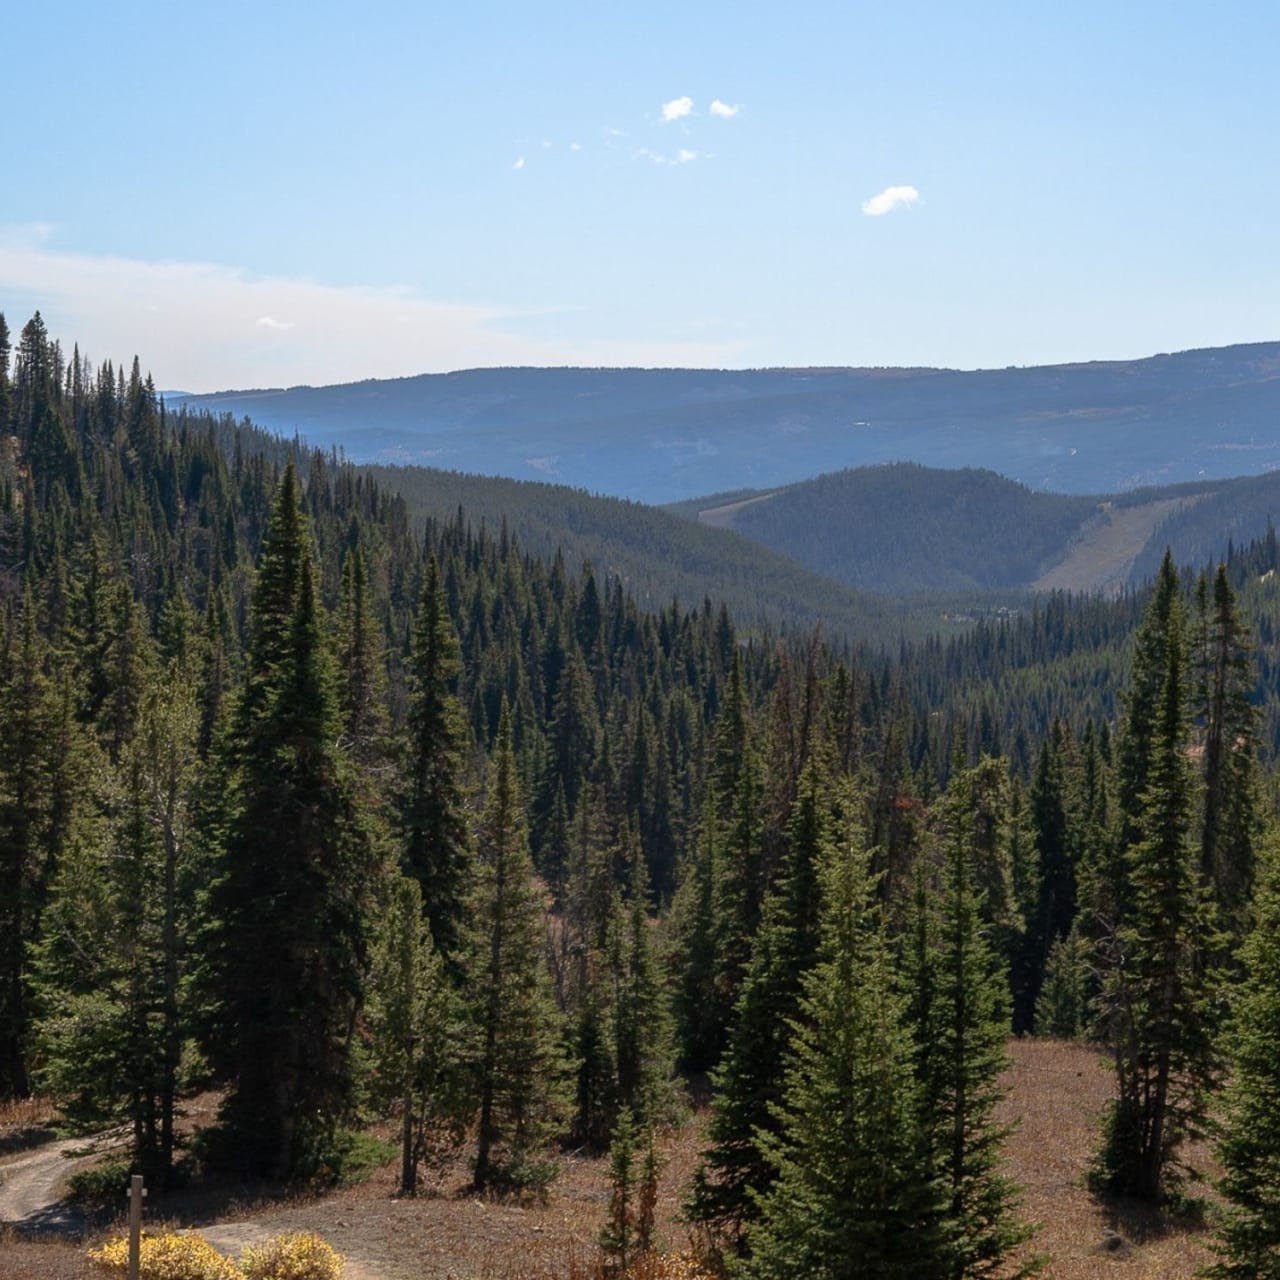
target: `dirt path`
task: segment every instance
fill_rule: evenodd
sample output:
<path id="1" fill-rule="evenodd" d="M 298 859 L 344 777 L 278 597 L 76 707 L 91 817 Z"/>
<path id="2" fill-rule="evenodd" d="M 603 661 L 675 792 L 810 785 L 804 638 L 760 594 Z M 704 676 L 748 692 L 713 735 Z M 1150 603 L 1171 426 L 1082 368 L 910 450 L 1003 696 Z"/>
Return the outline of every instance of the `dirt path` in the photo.
<path id="1" fill-rule="evenodd" d="M 17 1226 L 27 1233 L 80 1234 L 86 1226 L 83 1214 L 64 1199 L 66 1181 L 73 1172 L 89 1166 L 118 1141 L 118 1135 L 109 1134 L 90 1140 L 83 1138 L 48 1143 L 0 1162 L 0 1223 Z"/>
<path id="2" fill-rule="evenodd" d="M 64 1198 L 69 1175 L 98 1161 L 104 1152 L 122 1144 L 124 1137 L 118 1130 L 89 1139 L 59 1140 L 0 1161 L 0 1224 L 15 1227 L 25 1236 L 80 1238 L 87 1228 L 85 1214 Z M 198 1228 L 199 1233 L 218 1249 L 234 1258 L 247 1246 L 261 1244 L 274 1235 L 291 1230 L 309 1230 L 321 1235 L 347 1256 L 343 1280 L 388 1280 L 383 1270 L 349 1254 L 340 1234 L 313 1221 L 301 1221 L 287 1209 L 276 1209 L 255 1218 Z"/>
<path id="3" fill-rule="evenodd" d="M 277 1220 L 268 1225 L 252 1219 L 242 1222 L 219 1224 L 198 1228 L 198 1234 L 227 1256 L 236 1257 L 247 1247 L 260 1245 L 285 1230 L 315 1230 L 313 1226 L 303 1227 L 290 1224 L 287 1219 L 283 1223 Z M 355 1258 L 343 1250 L 341 1241 L 328 1232 L 316 1231 L 344 1255 L 343 1280 L 389 1280 L 385 1273 L 375 1268 L 367 1261 Z"/>

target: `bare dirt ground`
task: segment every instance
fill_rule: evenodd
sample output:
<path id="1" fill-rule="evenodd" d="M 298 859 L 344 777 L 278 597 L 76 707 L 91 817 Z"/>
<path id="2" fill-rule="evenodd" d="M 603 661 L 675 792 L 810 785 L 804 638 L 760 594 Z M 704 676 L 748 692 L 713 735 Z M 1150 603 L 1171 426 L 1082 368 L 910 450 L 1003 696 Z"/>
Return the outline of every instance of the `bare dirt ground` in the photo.
<path id="1" fill-rule="evenodd" d="M 1004 1081 L 1011 1091 L 1002 1106 L 1002 1118 L 1020 1125 L 1007 1146 L 1009 1173 L 1025 1190 L 1023 1216 L 1040 1226 L 1030 1251 L 1051 1257 L 1043 1275 L 1058 1280 L 1098 1280 L 1101 1276 L 1123 1280 L 1190 1280 L 1211 1258 L 1203 1228 L 1175 1221 L 1139 1205 L 1103 1205 L 1088 1191 L 1086 1179 L 1098 1138 L 1098 1121 L 1113 1091 L 1112 1069 L 1096 1049 L 1068 1042 L 1028 1039 L 1010 1043 L 1012 1063 Z M 1206 1173 L 1213 1169 L 1206 1150 L 1195 1147 L 1188 1153 L 1191 1165 Z"/>
<path id="2" fill-rule="evenodd" d="M 698 512 L 698 521 L 708 526 L 718 528 L 732 528 L 737 514 L 746 507 L 773 497 L 779 491 L 772 491 L 717 507 L 704 509 Z"/>
<path id="3" fill-rule="evenodd" d="M 465 1194 L 465 1165 L 449 1171 L 439 1195 L 411 1200 L 395 1199 L 396 1168 L 393 1163 L 362 1184 L 318 1198 L 217 1210 L 187 1197 L 186 1212 L 156 1204 L 150 1215 L 184 1227 L 194 1225 L 228 1253 L 284 1230 L 316 1230 L 349 1259 L 348 1280 L 506 1280 L 565 1277 L 571 1257 L 589 1257 L 609 1203 L 605 1161 L 569 1155 L 545 1203 L 518 1204 L 480 1200 Z M 1111 1071 L 1096 1050 L 1061 1041 L 1013 1041 L 1002 1117 L 1020 1125 L 1009 1145 L 1009 1173 L 1025 1187 L 1024 1215 L 1041 1226 L 1031 1251 L 1051 1256 L 1044 1275 L 1056 1280 L 1190 1280 L 1210 1258 L 1203 1230 L 1142 1209 L 1102 1205 L 1087 1191 L 1086 1176 L 1096 1139 L 1096 1121 L 1110 1095 Z M 84 1280 L 92 1274 L 84 1261 L 83 1242 L 50 1239 L 27 1241 L 0 1231 L 0 1280 Z M 705 1125 L 705 1113 L 663 1142 L 664 1168 L 659 1208 L 665 1248 L 685 1248 L 688 1233 L 679 1220 L 679 1205 L 697 1160 Z M 1193 1161 L 1206 1168 L 1208 1156 L 1199 1150 Z M 15 1164 L 0 1160 L 0 1174 Z"/>

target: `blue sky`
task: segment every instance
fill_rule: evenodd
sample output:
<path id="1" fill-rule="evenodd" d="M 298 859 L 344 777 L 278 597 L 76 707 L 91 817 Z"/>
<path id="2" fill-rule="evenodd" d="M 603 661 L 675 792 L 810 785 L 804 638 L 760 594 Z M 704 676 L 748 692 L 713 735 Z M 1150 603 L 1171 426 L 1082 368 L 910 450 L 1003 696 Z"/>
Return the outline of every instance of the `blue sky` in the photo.
<path id="1" fill-rule="evenodd" d="M 1275 72 L 1280 6 L 1268 3 L 753 4 L 266 4 L 69 3 L 11 6 L 3 18 L 7 141 L 0 177 L 0 306 L 15 329 L 38 306 L 54 332 L 98 359 L 143 355 L 161 386 L 197 389 L 327 382 L 492 364 L 905 365 L 996 366 L 1111 357 L 1280 337 L 1280 79 Z"/>

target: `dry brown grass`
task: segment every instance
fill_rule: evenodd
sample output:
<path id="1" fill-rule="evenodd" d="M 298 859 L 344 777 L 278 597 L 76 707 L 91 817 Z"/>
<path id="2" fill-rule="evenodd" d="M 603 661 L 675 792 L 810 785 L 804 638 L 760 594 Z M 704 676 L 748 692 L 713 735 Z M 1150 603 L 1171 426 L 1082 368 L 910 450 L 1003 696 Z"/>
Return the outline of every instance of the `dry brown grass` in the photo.
<path id="1" fill-rule="evenodd" d="M 0 1280 L 84 1280 L 101 1274 L 93 1271 L 85 1256 L 84 1247 L 78 1243 L 45 1240 L 35 1241 L 25 1239 L 8 1227 L 0 1226 Z"/>
<path id="2" fill-rule="evenodd" d="M 480 1199 L 466 1194 L 467 1168 L 461 1160 L 450 1170 L 440 1195 L 409 1200 L 395 1198 L 397 1170 L 394 1162 L 363 1184 L 316 1199 L 259 1205 L 217 1215 L 233 1235 L 238 1226 L 249 1239 L 286 1230 L 315 1230 L 353 1260 L 352 1274 L 364 1280 L 592 1280 L 597 1256 L 595 1243 L 608 1207 L 607 1161 L 570 1154 L 544 1202 L 518 1203 Z M 1009 1173 L 1025 1187 L 1024 1215 L 1041 1226 L 1031 1250 L 1052 1256 L 1044 1275 L 1055 1280 L 1190 1280 L 1210 1258 L 1204 1229 L 1134 1206 L 1103 1204 L 1089 1192 L 1086 1181 L 1097 1137 L 1097 1120 L 1111 1094 L 1111 1070 L 1096 1050 L 1062 1041 L 1013 1041 L 1002 1118 L 1020 1122 L 1008 1150 Z M 660 1248 L 674 1252 L 688 1248 L 688 1232 L 679 1220 L 680 1205 L 705 1137 L 705 1112 L 662 1140 L 663 1169 L 658 1207 Z M 0 1235 L 0 1280 L 85 1280 L 90 1276 L 81 1245 L 24 1242 Z M 1210 1164 L 1204 1150 L 1192 1150 L 1192 1163 L 1203 1170 Z M 185 1224 L 207 1217 L 188 1201 Z M 635 1280 L 675 1280 L 661 1272 Z M 156 1218 L 174 1216 L 156 1204 Z M 1104 1246 L 1113 1237 L 1121 1238 L 1118 1249 Z"/>
<path id="3" fill-rule="evenodd" d="M 27 1148 L 54 1136 L 54 1128 L 57 1118 L 57 1108 L 49 1097 L 35 1096 L 30 1098 L 10 1100 L 0 1100 L 0 1156 Z"/>
<path id="4" fill-rule="evenodd" d="M 21 1099 L 0 1100 L 0 1132 L 6 1131 L 48 1126 L 55 1120 L 57 1109 L 51 1098 L 44 1096 L 33 1096 Z"/>
<path id="5" fill-rule="evenodd" d="M 315 1230 L 359 1264 L 363 1273 L 382 1280 L 563 1280 L 595 1261 L 596 1240 L 608 1209 L 607 1160 L 568 1154 L 544 1202 L 483 1199 L 467 1193 L 468 1167 L 460 1160 L 450 1172 L 439 1195 L 414 1199 L 395 1198 L 398 1166 L 394 1161 L 366 1182 L 317 1199 L 253 1212 L 252 1227 L 272 1232 L 288 1229 Z M 658 1147 L 663 1164 L 657 1211 L 659 1221 L 658 1246 L 665 1250 L 683 1250 L 688 1244 L 687 1230 L 678 1222 L 680 1203 L 701 1149 L 703 1126 L 701 1118 L 663 1137 Z"/>
<path id="6" fill-rule="evenodd" d="M 1189 1280 L 1211 1259 L 1203 1229 L 1134 1204 L 1105 1204 L 1088 1191 L 1087 1178 L 1098 1138 L 1098 1121 L 1113 1091 L 1112 1070 L 1097 1050 L 1070 1042 L 1027 1039 L 1010 1044 L 1012 1062 L 1005 1081 L 1011 1092 L 1002 1107 L 1002 1118 L 1020 1123 L 1007 1148 L 1009 1174 L 1025 1188 L 1024 1215 L 1040 1227 L 1031 1250 L 1051 1257 L 1044 1275 L 1059 1280 L 1089 1280 L 1114 1276 L 1118 1280 Z M 1188 1152 L 1191 1165 L 1203 1171 L 1211 1169 L 1207 1152 L 1201 1147 Z"/>

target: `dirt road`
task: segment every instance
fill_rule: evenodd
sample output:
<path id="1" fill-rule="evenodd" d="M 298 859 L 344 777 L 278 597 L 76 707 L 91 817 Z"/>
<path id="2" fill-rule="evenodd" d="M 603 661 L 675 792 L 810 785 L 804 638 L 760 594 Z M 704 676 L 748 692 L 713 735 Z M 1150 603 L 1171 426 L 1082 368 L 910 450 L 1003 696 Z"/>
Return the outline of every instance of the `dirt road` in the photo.
<path id="1" fill-rule="evenodd" d="M 0 1223 L 18 1226 L 26 1233 L 79 1234 L 86 1224 L 83 1215 L 63 1199 L 66 1181 L 70 1174 L 93 1163 L 105 1148 L 81 1138 L 48 1143 L 0 1162 Z"/>
<path id="2" fill-rule="evenodd" d="M 55 1141 L 0 1161 L 0 1225 L 16 1226 L 24 1235 L 74 1238 L 82 1235 L 86 1228 L 85 1216 L 64 1198 L 69 1174 L 92 1164 L 106 1150 L 123 1142 L 123 1136 L 112 1132 L 92 1140 L 80 1139 Z M 258 1245 L 284 1230 L 316 1229 L 316 1225 L 293 1222 L 287 1213 L 275 1212 L 267 1223 L 250 1220 L 200 1228 L 200 1233 L 218 1249 L 234 1258 L 247 1245 Z M 384 1280 L 383 1273 L 363 1260 L 348 1256 L 343 1280 Z M 344 1241 L 332 1240 L 341 1249 Z"/>

